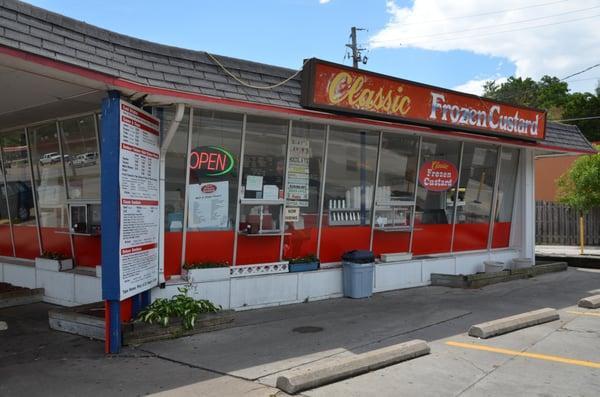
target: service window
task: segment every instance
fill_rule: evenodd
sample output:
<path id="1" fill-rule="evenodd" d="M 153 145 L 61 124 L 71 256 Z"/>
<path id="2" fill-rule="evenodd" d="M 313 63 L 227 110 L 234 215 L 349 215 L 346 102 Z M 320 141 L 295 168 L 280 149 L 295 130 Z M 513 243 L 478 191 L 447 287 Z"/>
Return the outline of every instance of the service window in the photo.
<path id="1" fill-rule="evenodd" d="M 518 173 L 519 157 L 519 150 L 514 148 L 501 148 L 498 195 L 495 212 L 495 220 L 493 229 L 492 248 L 502 248 L 509 247 L 511 226 L 515 195 L 515 190 Z"/>

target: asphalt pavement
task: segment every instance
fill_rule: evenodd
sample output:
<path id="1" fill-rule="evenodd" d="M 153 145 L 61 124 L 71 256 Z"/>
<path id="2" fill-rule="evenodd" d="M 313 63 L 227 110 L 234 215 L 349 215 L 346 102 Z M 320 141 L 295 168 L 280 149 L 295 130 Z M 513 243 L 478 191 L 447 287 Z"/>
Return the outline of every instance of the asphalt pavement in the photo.
<path id="1" fill-rule="evenodd" d="M 533 395 L 556 396 L 569 395 L 600 396 L 600 310 L 588 310 L 575 307 L 580 298 L 600 293 L 600 270 L 570 268 L 566 271 L 471 290 L 427 287 L 380 293 L 369 299 L 354 300 L 346 298 L 237 312 L 233 328 L 125 349 L 119 356 L 103 356 L 103 343 L 50 330 L 47 325 L 46 312 L 52 305 L 38 304 L 0 310 L 0 321 L 7 321 L 8 329 L 0 332 L 0 396 L 101 396 L 109 395 L 222 396 L 261 396 L 286 395 L 273 387 L 280 371 L 318 362 L 329 357 L 353 355 L 413 339 L 423 339 L 429 342 L 432 351 L 429 355 L 301 393 L 307 396 L 417 396 Z M 470 325 L 545 307 L 555 307 L 562 315 L 559 320 L 485 340 L 469 337 L 466 333 Z"/>

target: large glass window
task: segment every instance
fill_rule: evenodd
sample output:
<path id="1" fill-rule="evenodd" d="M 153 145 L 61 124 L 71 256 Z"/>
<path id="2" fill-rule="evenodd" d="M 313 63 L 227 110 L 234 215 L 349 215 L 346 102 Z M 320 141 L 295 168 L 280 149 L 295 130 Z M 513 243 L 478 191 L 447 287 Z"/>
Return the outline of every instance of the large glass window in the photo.
<path id="1" fill-rule="evenodd" d="M 38 208 L 43 250 L 60 253 L 65 255 L 72 256 L 70 238 L 68 234 L 68 210 L 64 180 L 63 157 L 60 153 L 57 125 L 54 122 L 28 129 L 34 179 Z M 67 163 L 72 159 L 66 158 Z"/>
<path id="2" fill-rule="evenodd" d="M 295 258 L 317 254 L 320 198 L 320 188 L 322 179 L 325 131 L 325 126 L 298 122 L 293 123 L 291 140 L 289 144 L 286 186 L 286 220 L 284 247 L 284 258 Z"/>
<path id="3" fill-rule="evenodd" d="M 12 219 L 13 231 L 15 243 L 15 255 L 18 257 L 32 259 L 40 254 L 32 186 L 26 134 L 24 130 L 18 130 L 0 134 L 0 142 L 4 163 L 6 179 L 6 191 L 9 209 Z"/>
<path id="4" fill-rule="evenodd" d="M 465 143 L 463 149 L 462 164 L 458 191 L 458 195 L 454 194 L 454 198 L 457 207 L 456 214 L 456 223 L 454 235 L 453 251 L 461 251 L 483 249 L 487 248 L 489 233 L 489 228 L 498 153 L 495 147 L 488 145 Z"/>
<path id="5" fill-rule="evenodd" d="M 68 195 L 70 199 L 87 199 L 100 200 L 100 160 L 98 143 L 94 115 L 88 115 L 82 117 L 61 121 L 60 124 L 67 179 Z"/>
<path id="6" fill-rule="evenodd" d="M 383 133 L 381 146 L 378 185 L 375 197 L 375 207 L 373 245 L 374 254 L 408 252 L 411 232 L 411 221 L 415 197 L 416 175 L 419 147 L 419 138 L 414 136 L 408 136 L 390 133 Z"/>
<path id="7" fill-rule="evenodd" d="M 182 243 L 183 239 L 184 206 L 186 183 L 187 153 L 189 122 L 189 109 L 186 109 L 183 117 L 167 150 L 165 162 L 165 227 L 164 239 L 165 243 L 164 260 L 165 276 L 180 274 L 181 268 Z M 171 109 L 159 110 L 161 121 L 162 134 L 171 125 L 175 112 Z"/>
<path id="8" fill-rule="evenodd" d="M 340 262 L 342 253 L 355 249 L 369 249 L 371 228 L 371 213 L 374 191 L 379 134 L 361 131 L 331 128 L 328 147 L 328 153 L 324 199 L 323 227 L 320 248 L 320 259 L 324 262 Z"/>
<path id="9" fill-rule="evenodd" d="M 284 190 L 286 155 L 289 124 L 288 120 L 279 120 L 248 116 L 247 120 L 242 178 L 242 191 L 241 196 L 237 254 L 236 264 L 244 264 L 274 262 L 279 260 L 282 242 Z"/>
<path id="10" fill-rule="evenodd" d="M 12 234 L 10 223 L 10 216 L 8 212 L 8 204 L 7 200 L 5 178 L 6 174 L 6 170 L 3 165 L 2 154 L 0 150 L 0 256 L 13 256 L 14 254 L 12 244 Z"/>
<path id="11" fill-rule="evenodd" d="M 515 194 L 515 188 L 518 174 L 519 154 L 519 150 L 514 148 L 502 148 L 501 156 L 497 203 L 495 211 L 495 221 L 493 231 L 492 248 L 499 248 L 508 247 L 510 242 L 510 234 Z"/>
<path id="12" fill-rule="evenodd" d="M 458 166 L 461 146 L 459 142 L 439 139 L 427 138 L 422 140 L 420 168 L 419 169 L 415 218 L 413 236 L 412 252 L 416 255 L 450 252 L 451 248 L 454 201 L 456 194 L 456 184 L 458 176 Z"/>
<path id="13" fill-rule="evenodd" d="M 186 248 L 186 262 L 223 262 L 232 263 L 235 233 L 234 228 L 237 206 L 238 184 L 238 169 L 240 153 L 243 116 L 238 114 L 199 110 L 194 109 L 190 153 L 190 175 L 188 189 L 188 210 Z"/>

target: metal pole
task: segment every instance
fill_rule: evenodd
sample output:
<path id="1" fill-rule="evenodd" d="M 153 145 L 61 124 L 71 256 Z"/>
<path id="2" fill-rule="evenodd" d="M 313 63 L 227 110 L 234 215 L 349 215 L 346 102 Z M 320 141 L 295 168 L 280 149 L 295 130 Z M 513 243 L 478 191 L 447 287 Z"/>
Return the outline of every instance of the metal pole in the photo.
<path id="1" fill-rule="evenodd" d="M 279 260 L 282 261 L 283 259 L 283 254 L 285 234 L 285 214 L 287 199 L 287 175 L 289 167 L 289 163 L 291 143 L 293 123 L 293 121 L 289 119 L 287 141 L 286 160 L 284 174 L 282 180 L 283 186 L 282 186 L 284 194 L 283 197 L 284 201 L 280 212 L 280 249 Z"/>
<path id="2" fill-rule="evenodd" d="M 421 156 L 423 136 L 419 136 L 418 144 L 417 167 L 416 165 L 415 182 L 414 180 L 415 185 L 413 199 L 413 207 L 411 217 L 409 245 L 409 249 L 408 252 L 412 252 L 412 248 L 414 236 L 414 224 L 416 211 L 417 193 L 419 182 L 419 175 L 421 163 Z"/>
<path id="3" fill-rule="evenodd" d="M 188 215 L 188 192 L 190 173 L 190 167 L 192 132 L 193 132 L 192 125 L 193 127 L 194 108 L 190 108 L 189 122 L 188 129 L 188 136 L 186 154 L 186 163 L 185 167 L 186 171 L 185 176 L 184 192 L 183 213 L 182 238 L 182 245 L 180 263 L 180 271 L 185 262 L 186 254 L 186 246 Z"/>
<path id="4" fill-rule="evenodd" d="M 15 244 L 13 228 L 12 221 L 12 217 L 10 209 L 10 204 L 8 200 L 7 179 L 6 174 L 6 170 L 4 162 L 3 155 L 2 147 L 0 144 L 0 169 L 2 172 L 3 176 L 5 203 L 6 201 L 7 214 L 9 222 L 9 227 L 11 239 L 12 248 L 13 256 L 16 256 Z"/>
<path id="5" fill-rule="evenodd" d="M 372 199 L 371 208 L 371 225 L 370 235 L 369 250 L 373 250 L 374 229 L 375 219 L 375 213 L 377 206 L 376 202 L 377 196 L 376 194 L 377 192 L 379 181 L 380 167 L 382 146 L 383 134 L 382 130 L 379 135 L 378 149 L 376 167 L 376 175 L 374 191 Z"/>
<path id="6" fill-rule="evenodd" d="M 238 185 L 237 192 L 236 211 L 235 224 L 233 225 L 234 231 L 234 242 L 233 249 L 232 266 L 235 266 L 237 262 L 237 252 L 239 233 L 239 225 L 241 205 L 241 199 L 243 198 L 241 195 L 243 178 L 242 178 L 245 147 L 246 126 L 247 122 L 247 114 L 243 115 L 241 140 L 240 155 L 238 167 Z"/>
<path id="7" fill-rule="evenodd" d="M 323 224 L 324 208 L 324 199 L 327 163 L 328 150 L 329 140 L 330 126 L 326 125 L 325 138 L 323 153 L 323 157 L 322 165 L 321 176 L 319 211 L 318 229 L 317 244 L 317 257 L 320 258 L 320 252 L 322 229 Z"/>
<path id="8" fill-rule="evenodd" d="M 493 230 L 495 222 L 496 208 L 498 196 L 498 191 L 499 183 L 501 168 L 501 163 L 502 147 L 497 147 L 497 157 L 496 172 L 493 191 L 492 201 L 490 211 L 490 223 L 488 233 L 488 238 L 487 247 L 488 251 L 492 249 L 493 234 Z"/>
<path id="9" fill-rule="evenodd" d="M 450 252 L 454 252 L 454 240 L 456 224 L 458 202 L 461 179 L 464 148 L 464 142 L 461 142 L 460 151 L 459 164 L 458 177 L 456 186 L 453 212 L 452 223 L 451 245 Z"/>

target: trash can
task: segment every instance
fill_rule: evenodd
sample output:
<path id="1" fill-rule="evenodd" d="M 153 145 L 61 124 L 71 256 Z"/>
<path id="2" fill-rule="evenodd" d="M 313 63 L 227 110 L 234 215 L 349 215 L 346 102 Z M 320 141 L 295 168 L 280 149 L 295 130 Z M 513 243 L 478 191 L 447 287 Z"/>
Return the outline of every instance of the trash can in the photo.
<path id="1" fill-rule="evenodd" d="M 371 251 L 355 250 L 347 252 L 342 256 L 343 264 L 343 290 L 344 296 L 357 299 L 371 297 L 373 290 L 373 277 L 374 255 Z"/>

